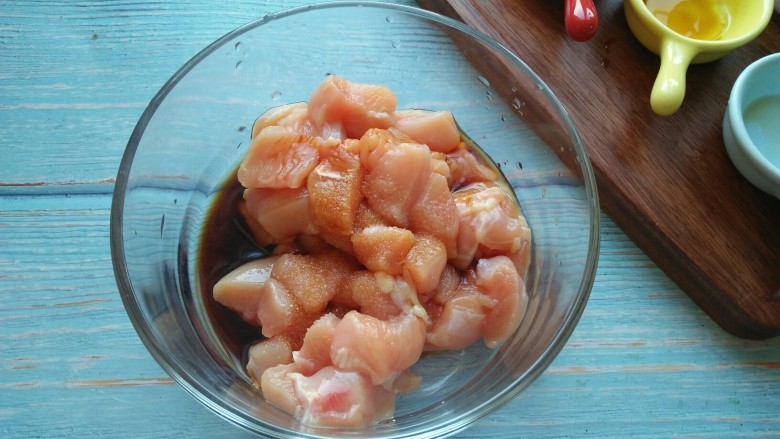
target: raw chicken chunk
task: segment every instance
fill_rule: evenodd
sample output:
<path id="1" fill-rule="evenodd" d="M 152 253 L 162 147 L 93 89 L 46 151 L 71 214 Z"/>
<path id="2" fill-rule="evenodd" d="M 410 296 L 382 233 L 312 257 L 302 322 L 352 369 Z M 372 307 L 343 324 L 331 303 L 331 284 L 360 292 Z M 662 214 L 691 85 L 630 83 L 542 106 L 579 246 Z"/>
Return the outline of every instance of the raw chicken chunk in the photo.
<path id="1" fill-rule="evenodd" d="M 245 223 L 249 230 L 248 230 L 254 241 L 254 244 L 259 247 L 266 247 L 274 243 L 275 239 L 271 236 L 269 232 L 264 229 L 253 215 L 249 211 L 246 200 L 241 200 L 238 204 L 238 210 Z M 247 190 L 244 191 L 244 196 L 247 196 Z"/>
<path id="2" fill-rule="evenodd" d="M 260 386 L 264 397 L 269 403 L 290 414 L 299 414 L 301 406 L 296 396 L 294 383 L 290 375 L 296 373 L 295 365 L 291 363 L 270 367 L 263 372 L 260 379 Z"/>
<path id="3" fill-rule="evenodd" d="M 367 268 L 372 271 L 393 274 L 401 274 L 402 266 L 408 253 L 415 244 L 415 237 L 411 231 L 397 227 L 385 226 L 370 226 L 352 235 L 353 249 L 358 260 Z"/>
<path id="4" fill-rule="evenodd" d="M 395 392 L 409 392 L 419 383 L 419 379 L 406 371 L 400 371 L 381 385 L 373 382 L 367 375 L 332 365 L 326 349 L 330 347 L 339 331 L 350 328 L 340 326 L 338 317 L 328 314 L 315 322 L 307 333 L 301 351 L 292 354 L 295 359 L 293 363 L 268 367 L 261 373 L 260 384 L 265 398 L 274 405 L 300 418 L 302 422 L 315 425 L 342 426 L 359 426 L 371 424 L 391 417 L 395 406 Z"/>
<path id="5" fill-rule="evenodd" d="M 452 262 L 457 268 L 464 269 L 475 259 L 503 254 L 512 256 L 519 273 L 526 273 L 530 251 L 530 229 L 520 214 L 516 204 L 504 190 L 492 183 L 476 183 L 457 190 L 453 193 L 460 218 L 457 245 L 458 256 Z"/>
<path id="6" fill-rule="evenodd" d="M 316 230 L 310 221 L 308 212 L 309 200 L 309 194 L 305 187 L 295 189 L 247 189 L 244 194 L 247 215 L 258 222 L 263 231 L 268 234 L 274 243 L 285 242 L 300 234 L 314 234 Z"/>
<path id="7" fill-rule="evenodd" d="M 455 267 L 448 263 L 445 267 L 441 276 L 440 281 L 433 293 L 433 299 L 438 303 L 443 304 L 453 297 L 454 293 L 464 279 L 459 271 Z"/>
<path id="8" fill-rule="evenodd" d="M 272 367 L 291 363 L 293 359 L 292 354 L 292 343 L 287 337 L 281 336 L 277 336 L 262 341 L 255 344 L 249 349 L 248 354 L 249 358 L 246 368 L 251 379 L 259 386 L 262 375 L 266 370 Z"/>
<path id="9" fill-rule="evenodd" d="M 337 324 L 342 320 L 331 313 L 322 316 L 311 325 L 306 332 L 301 349 L 292 354 L 296 366 L 296 370 L 304 375 L 309 376 L 315 373 L 321 369 L 332 364 L 330 357 L 331 346 Z"/>
<path id="10" fill-rule="evenodd" d="M 318 149 L 311 143 L 311 139 L 298 133 L 276 126 L 269 126 L 261 131 L 251 142 L 247 156 L 241 164 L 238 171 L 238 179 L 245 188 L 297 188 L 303 185 L 308 175 L 318 163 L 319 155 Z"/>
<path id="11" fill-rule="evenodd" d="M 313 91 L 308 104 L 309 115 L 317 126 L 321 127 L 327 123 L 340 122 L 343 126 L 348 137 L 353 138 L 360 138 L 369 128 L 388 128 L 394 125 L 396 119 L 393 115 L 396 105 L 396 97 L 388 88 L 380 85 L 361 84 L 348 81 L 334 75 L 330 75 Z"/>
<path id="12" fill-rule="evenodd" d="M 373 128 L 366 131 L 362 137 L 356 142 L 345 142 L 345 146 L 350 152 L 359 154 L 362 166 L 368 171 L 372 170 L 376 165 L 379 159 L 388 151 L 403 143 L 417 143 L 411 138 L 394 128 L 384 129 Z"/>
<path id="13" fill-rule="evenodd" d="M 380 386 L 373 385 L 368 378 L 356 372 L 340 370 L 332 366 L 323 368 L 310 377 L 299 374 L 290 374 L 296 398 L 300 405 L 298 409 L 302 422 L 310 424 L 349 427 L 368 425 L 391 417 L 395 407 L 395 393 Z"/>
<path id="14" fill-rule="evenodd" d="M 454 190 L 472 183 L 485 182 L 491 182 L 496 180 L 499 174 L 494 170 L 482 163 L 476 156 L 463 146 L 447 154 L 446 160 L 450 168 L 449 186 Z"/>
<path id="15" fill-rule="evenodd" d="M 277 258 L 272 256 L 246 263 L 233 270 L 218 281 L 213 288 L 213 296 L 216 301 L 238 313 L 247 324 L 258 325 L 257 311 L 263 286 L 270 276 L 271 270 Z"/>
<path id="16" fill-rule="evenodd" d="M 467 275 L 453 291 L 442 291 L 433 298 L 441 307 L 432 319 L 433 324 L 426 337 L 427 345 L 447 349 L 462 349 L 482 338 L 485 345 L 490 348 L 494 348 L 507 339 L 518 327 L 524 314 L 527 299 L 522 280 L 518 274 L 512 261 L 507 256 L 499 256 L 481 260 L 477 262 L 475 270 L 469 271 Z"/>
<path id="17" fill-rule="evenodd" d="M 351 256 L 336 250 L 313 255 L 286 254 L 277 259 L 270 276 L 284 285 L 290 293 L 300 304 L 303 310 L 308 313 L 324 311 L 329 301 L 333 299 L 338 289 L 344 288 L 345 280 L 350 273 L 357 270 L 359 266 Z"/>
<path id="18" fill-rule="evenodd" d="M 388 225 L 383 219 L 366 204 L 364 199 L 359 205 L 356 214 L 353 232 L 358 232 L 370 226 L 375 226 L 379 225 L 384 226 Z"/>
<path id="19" fill-rule="evenodd" d="M 271 278 L 262 285 L 260 299 L 257 306 L 257 318 L 260 322 L 263 336 L 270 337 L 285 334 L 301 334 L 307 326 L 307 320 L 309 324 L 314 320 L 310 312 L 306 313 L 306 317 L 302 318 L 303 312 L 300 305 L 296 299 L 282 283 L 275 279 Z"/>
<path id="20" fill-rule="evenodd" d="M 392 289 L 388 290 L 381 288 L 377 279 L 377 274 L 368 270 L 362 270 L 352 274 L 348 281 L 348 286 L 344 291 L 349 295 L 349 299 L 354 309 L 358 310 L 362 313 L 376 318 L 382 320 L 386 320 L 403 312 L 393 299 L 392 293 Z"/>
<path id="21" fill-rule="evenodd" d="M 466 286 L 456 291 L 453 297 L 444 304 L 440 315 L 434 320 L 433 325 L 426 338 L 427 343 L 436 347 L 453 350 L 464 349 L 478 340 L 482 335 L 482 328 L 488 314 L 486 309 L 495 305 L 495 301 L 479 293 L 476 289 Z"/>
<path id="22" fill-rule="evenodd" d="M 402 143 L 386 151 L 377 159 L 375 167 L 367 172 L 363 189 L 368 204 L 374 211 L 391 224 L 399 227 L 408 228 L 410 224 L 409 213 L 411 208 L 418 200 L 426 183 L 431 176 L 432 166 L 430 151 L 425 145 L 409 143 Z"/>
<path id="23" fill-rule="evenodd" d="M 445 177 L 433 172 L 423 188 L 420 198 L 410 209 L 410 228 L 418 233 L 425 233 L 436 237 L 444 244 L 447 250 L 448 257 L 453 258 L 457 256 L 457 238 L 460 219 L 457 207 L 448 187 Z"/>
<path id="24" fill-rule="evenodd" d="M 439 282 L 443 271 L 447 263 L 447 251 L 443 243 L 436 238 L 429 235 L 421 234 L 416 234 L 414 245 L 407 254 L 404 262 L 403 273 L 405 278 L 409 279 L 416 289 L 417 295 L 426 295 L 435 289 Z"/>
<path id="25" fill-rule="evenodd" d="M 401 110 L 395 112 L 396 124 L 397 129 L 418 142 L 425 144 L 433 151 L 448 153 L 457 148 L 461 140 L 459 131 L 452 113 L 448 111 L 431 111 L 411 109 L 409 110 Z"/>
<path id="26" fill-rule="evenodd" d="M 511 260 L 505 256 L 497 256 L 489 259 L 480 259 L 476 266 L 476 273 L 475 284 L 481 292 L 497 302 L 489 312 L 482 331 L 484 344 L 490 348 L 494 348 L 507 339 L 518 327 L 525 312 L 527 297 L 522 280 Z"/>
<path id="27" fill-rule="evenodd" d="M 309 209 L 313 225 L 321 232 L 341 236 L 349 236 L 353 230 L 355 217 L 362 197 L 361 186 L 363 174 L 358 157 L 348 152 L 342 148 L 338 148 L 332 155 L 319 163 L 308 177 Z"/>
<path id="28" fill-rule="evenodd" d="M 307 130 L 306 125 L 309 120 L 308 116 L 307 105 L 305 102 L 299 102 L 275 107 L 270 109 L 257 118 L 252 127 L 252 138 L 257 137 L 260 132 L 264 129 L 271 126 L 278 126 L 286 128 L 290 131 L 302 134 Z"/>
<path id="29" fill-rule="evenodd" d="M 324 139 L 332 138 L 339 139 L 345 138 L 346 134 L 341 122 L 337 121 L 326 123 L 318 128 L 309 116 L 307 103 L 301 102 L 276 107 L 269 110 L 258 118 L 255 122 L 252 129 L 252 138 L 256 137 L 263 129 L 269 126 L 277 126 L 282 127 L 289 131 L 311 137 L 320 137 Z"/>
<path id="30" fill-rule="evenodd" d="M 358 372 L 367 377 L 375 384 L 382 384 L 392 381 L 402 371 L 408 368 L 418 360 L 422 352 L 426 333 L 426 324 L 421 318 L 411 313 L 405 313 L 385 321 L 354 311 L 348 312 L 337 326 L 331 348 L 331 359 L 334 365 L 342 370 Z"/>
<path id="31" fill-rule="evenodd" d="M 450 168 L 447 162 L 447 155 L 440 152 L 435 152 L 433 150 L 431 156 L 433 165 L 432 166 L 432 172 L 440 175 L 444 177 L 445 181 L 449 182 L 450 174 Z"/>

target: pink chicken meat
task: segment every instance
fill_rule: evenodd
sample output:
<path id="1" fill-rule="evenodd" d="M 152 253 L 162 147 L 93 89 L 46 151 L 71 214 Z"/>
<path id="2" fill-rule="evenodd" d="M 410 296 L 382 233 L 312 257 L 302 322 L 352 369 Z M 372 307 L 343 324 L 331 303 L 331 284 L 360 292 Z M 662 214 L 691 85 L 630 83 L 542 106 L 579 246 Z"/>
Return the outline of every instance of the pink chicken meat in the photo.
<path id="1" fill-rule="evenodd" d="M 214 286 L 214 300 L 234 311 L 266 338 L 250 347 L 246 370 L 267 401 L 307 424 L 326 426 L 363 426 L 392 418 L 397 394 L 412 391 L 420 381 L 410 370 L 425 351 L 464 349 L 481 339 L 490 348 L 497 347 L 515 332 L 523 318 L 527 301 L 524 279 L 530 261 L 531 232 L 512 193 L 498 179 L 500 174 L 464 144 L 452 113 L 446 111 L 396 110 L 396 96 L 385 86 L 355 83 L 330 74 L 313 92 L 308 103 L 289 104 L 269 110 L 255 121 L 249 150 L 238 170 L 238 178 L 246 192 L 239 208 L 257 244 L 272 250 L 273 256 L 244 264 L 226 275 Z"/>

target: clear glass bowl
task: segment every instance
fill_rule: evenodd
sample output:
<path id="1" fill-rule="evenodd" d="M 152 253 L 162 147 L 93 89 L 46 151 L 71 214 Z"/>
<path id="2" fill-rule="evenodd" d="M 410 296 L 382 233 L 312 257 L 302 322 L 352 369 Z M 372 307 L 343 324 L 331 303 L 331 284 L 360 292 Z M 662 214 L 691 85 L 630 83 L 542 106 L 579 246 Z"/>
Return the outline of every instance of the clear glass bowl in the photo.
<path id="1" fill-rule="evenodd" d="M 559 101 L 536 73 L 498 43 L 458 22 L 422 10 L 394 5 L 351 2 L 310 6 L 263 17 L 220 38 L 183 66 L 151 101 L 132 134 L 119 169 L 111 213 L 111 248 L 118 288 L 131 321 L 153 357 L 188 393 L 224 418 L 255 433 L 279 437 L 439 437 L 455 433 L 499 407 L 530 385 L 554 359 L 572 332 L 586 304 L 596 271 L 599 241 L 599 209 L 593 173 L 578 132 Z M 357 82 L 385 84 L 397 94 L 399 108 L 449 109 L 461 127 L 499 164 L 516 193 L 533 233 L 532 264 L 526 282 L 530 298 L 527 314 L 515 335 L 497 350 L 488 350 L 479 342 L 467 350 L 426 355 L 411 370 L 424 378 L 418 390 L 398 398 L 395 419 L 362 429 L 309 428 L 265 402 L 236 359 L 229 354 L 207 319 L 196 269 L 200 234 L 210 207 L 246 151 L 253 120 L 266 109 L 285 103 L 303 101 L 329 72 Z"/>

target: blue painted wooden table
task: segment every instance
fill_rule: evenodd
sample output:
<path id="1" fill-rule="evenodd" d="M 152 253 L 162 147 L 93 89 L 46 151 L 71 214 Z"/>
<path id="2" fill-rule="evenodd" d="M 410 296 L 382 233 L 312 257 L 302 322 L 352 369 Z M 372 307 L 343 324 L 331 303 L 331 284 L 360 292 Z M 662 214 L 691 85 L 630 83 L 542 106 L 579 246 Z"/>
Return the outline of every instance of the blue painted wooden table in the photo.
<path id="1" fill-rule="evenodd" d="M 250 435 L 217 417 L 186 394 L 158 366 L 139 340 L 124 310 L 114 280 L 109 249 L 109 215 L 114 179 L 128 137 L 149 100 L 182 64 L 216 38 L 264 14 L 305 3 L 301 1 L 194 1 L 185 3 L 110 1 L 59 2 L 43 0 L 0 3 L 0 437 L 241 437 Z M 459 437 L 780 437 L 780 340 L 748 341 L 730 336 L 713 323 L 604 215 L 600 263 L 589 304 L 569 342 L 545 374 L 513 402 L 461 433 Z"/>

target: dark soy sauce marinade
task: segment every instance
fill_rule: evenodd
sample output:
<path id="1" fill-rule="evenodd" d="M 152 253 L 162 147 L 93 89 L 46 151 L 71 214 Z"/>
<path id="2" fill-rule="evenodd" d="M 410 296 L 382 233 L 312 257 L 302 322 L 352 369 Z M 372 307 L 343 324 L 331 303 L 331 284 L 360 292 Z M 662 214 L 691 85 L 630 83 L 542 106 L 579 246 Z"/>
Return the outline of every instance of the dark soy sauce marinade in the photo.
<path id="1" fill-rule="evenodd" d="M 228 350 L 242 365 L 246 365 L 248 348 L 257 341 L 264 339 L 260 328 L 245 323 L 238 314 L 213 299 L 213 287 L 223 276 L 244 263 L 267 256 L 273 248 L 261 248 L 255 243 L 243 217 L 239 212 L 239 204 L 243 197 L 244 188 L 238 182 L 236 170 L 225 181 L 208 214 L 200 240 L 198 259 L 198 274 L 209 324 Z M 498 176 L 496 183 L 506 190 L 517 203 L 516 195 L 498 165 L 471 139 L 461 132 L 461 138 L 466 145 L 466 149 L 477 157 L 485 165 L 496 172 Z"/>
<path id="2" fill-rule="evenodd" d="M 242 200 L 244 189 L 238 181 L 235 170 L 225 181 L 220 192 L 210 209 L 201 235 L 198 256 L 198 277 L 202 287 L 203 301 L 209 321 L 208 323 L 231 354 L 244 365 L 246 364 L 246 351 L 250 345 L 263 338 L 260 328 L 248 324 L 234 311 L 215 301 L 213 297 L 213 287 L 224 276 L 244 263 L 267 256 L 270 249 L 261 248 L 253 240 L 243 217 L 239 212 L 239 204 Z"/>

